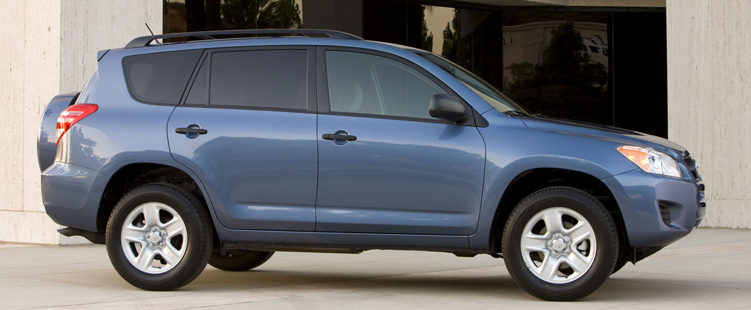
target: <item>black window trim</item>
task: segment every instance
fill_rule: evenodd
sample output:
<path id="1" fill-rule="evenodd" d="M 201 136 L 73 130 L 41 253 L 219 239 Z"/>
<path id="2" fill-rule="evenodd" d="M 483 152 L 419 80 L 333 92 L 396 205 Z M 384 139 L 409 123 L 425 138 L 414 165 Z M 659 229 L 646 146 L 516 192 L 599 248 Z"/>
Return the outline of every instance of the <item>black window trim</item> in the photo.
<path id="1" fill-rule="evenodd" d="M 316 94 L 316 84 L 315 67 L 316 59 L 315 46 L 307 45 L 282 45 L 278 46 L 251 46 L 205 49 L 198 63 L 194 69 L 193 73 L 179 103 L 179 107 L 204 108 L 231 109 L 273 111 L 301 113 L 317 113 Z M 260 51 L 289 50 L 305 50 L 307 55 L 306 81 L 307 87 L 306 109 L 298 109 L 265 107 L 238 106 L 216 105 L 209 104 L 210 99 L 211 64 L 212 54 L 226 52 Z M 198 77 L 198 71 L 205 60 L 207 63 L 207 71 L 206 97 L 205 104 L 188 104 L 185 102 L 192 87 Z"/>
<path id="2" fill-rule="evenodd" d="M 198 77 L 198 73 L 202 67 L 205 61 L 207 66 L 207 70 L 210 69 L 210 57 L 207 56 L 209 55 L 205 49 L 199 60 L 190 77 L 189 82 L 181 97 L 179 102 L 179 106 L 208 106 L 208 88 L 206 91 L 206 95 L 204 99 L 205 104 L 201 105 L 197 104 L 191 104 L 189 105 L 185 103 L 189 95 L 192 88 Z M 207 84 L 208 86 L 208 79 L 209 75 L 207 72 Z"/>
<path id="3" fill-rule="evenodd" d="M 411 117 L 360 113 L 338 112 L 331 112 L 328 91 L 328 80 L 326 66 L 326 59 L 325 55 L 327 51 L 339 51 L 373 55 L 383 57 L 398 62 L 415 70 L 434 83 L 450 95 L 459 98 L 468 109 L 471 118 L 466 122 L 458 125 L 463 126 L 477 126 L 478 122 L 474 119 L 481 115 L 470 105 L 448 86 L 428 71 L 406 59 L 392 54 L 380 51 L 368 49 L 351 47 L 333 46 L 317 46 L 316 50 L 317 60 L 316 67 L 318 112 L 324 114 L 371 118 L 413 121 L 430 123 L 455 124 L 454 122 L 433 118 L 434 119 Z"/>

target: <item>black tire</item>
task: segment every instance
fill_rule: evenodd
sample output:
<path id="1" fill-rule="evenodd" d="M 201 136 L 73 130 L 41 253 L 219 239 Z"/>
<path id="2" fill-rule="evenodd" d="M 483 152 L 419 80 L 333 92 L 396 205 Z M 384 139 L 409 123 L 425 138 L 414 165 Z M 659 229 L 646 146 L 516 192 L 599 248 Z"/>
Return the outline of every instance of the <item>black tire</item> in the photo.
<path id="1" fill-rule="evenodd" d="M 552 187 L 540 190 L 528 196 L 519 203 L 511 213 L 505 226 L 502 239 L 502 247 L 506 266 L 510 275 L 519 286 L 532 295 L 544 300 L 557 301 L 571 301 L 580 299 L 594 292 L 610 275 L 613 270 L 619 252 L 618 235 L 615 223 L 603 205 L 592 196 L 580 190 L 567 187 Z"/>
<path id="2" fill-rule="evenodd" d="M 224 256 L 217 252 L 212 253 L 208 261 L 209 265 L 221 270 L 228 271 L 245 271 L 256 268 L 266 262 L 275 252 L 250 251 L 248 250 L 228 250 Z"/>
<path id="3" fill-rule="evenodd" d="M 626 259 L 621 258 L 619 259 L 618 259 L 611 274 L 614 274 L 623 268 L 629 261 Z"/>
<path id="4" fill-rule="evenodd" d="M 164 291 L 177 289 L 193 281 L 204 269 L 211 253 L 213 240 L 213 226 L 208 212 L 201 202 L 191 193 L 179 187 L 168 184 L 151 184 L 136 188 L 122 198 L 115 207 L 108 223 L 106 235 L 106 247 L 112 264 L 121 277 L 131 284 L 141 289 L 155 291 Z M 148 213 L 158 215 L 147 217 Z"/>

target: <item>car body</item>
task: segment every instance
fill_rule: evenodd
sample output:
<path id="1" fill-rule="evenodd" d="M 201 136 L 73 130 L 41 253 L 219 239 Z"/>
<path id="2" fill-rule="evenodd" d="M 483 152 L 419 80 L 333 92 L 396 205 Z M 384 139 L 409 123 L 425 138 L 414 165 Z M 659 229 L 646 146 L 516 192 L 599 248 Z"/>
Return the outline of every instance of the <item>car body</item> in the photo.
<path id="1" fill-rule="evenodd" d="M 372 249 L 404 249 L 450 252 L 462 257 L 486 254 L 504 258 L 517 283 L 538 298 L 567 301 L 585 296 L 627 261 L 636 262 L 689 233 L 704 217 L 703 188 L 696 164 L 686 149 L 665 139 L 627 130 L 531 115 L 484 82 L 438 56 L 408 47 L 364 40 L 334 31 L 260 30 L 220 34 L 293 34 L 276 37 L 208 39 L 209 34 L 181 34 L 205 39 L 164 45 L 149 42 L 176 34 L 137 38 L 125 48 L 99 52 L 98 69 L 80 93 L 59 95 L 50 102 L 42 120 L 39 143 L 43 202 L 50 217 L 65 227 L 61 234 L 81 235 L 96 243 L 107 243 L 114 266 L 130 283 L 145 289 L 173 289 L 189 283 L 208 263 L 244 271 L 259 265 L 275 251 L 293 250 L 355 253 Z M 592 236 L 577 244 L 566 234 L 550 235 L 546 216 L 557 209 L 540 207 L 547 198 L 564 207 L 560 231 L 574 231 L 580 222 Z M 535 231 L 551 244 L 542 250 L 526 250 L 509 236 Z M 147 229 L 149 200 L 156 200 L 153 211 L 167 216 L 140 237 L 125 237 L 129 232 Z M 555 275 L 541 276 L 544 257 L 562 260 L 582 256 L 581 267 L 574 262 L 558 263 Z M 171 245 L 167 223 L 175 218 L 187 232 Z M 156 265 L 136 263 L 145 249 L 155 250 Z M 231 253 L 249 258 L 239 268 Z M 550 284 L 560 285 L 560 290 L 543 289 Z M 540 220 L 548 229 L 532 228 Z M 174 251 L 173 263 L 164 251 Z M 510 259 L 504 247 L 516 254 Z"/>

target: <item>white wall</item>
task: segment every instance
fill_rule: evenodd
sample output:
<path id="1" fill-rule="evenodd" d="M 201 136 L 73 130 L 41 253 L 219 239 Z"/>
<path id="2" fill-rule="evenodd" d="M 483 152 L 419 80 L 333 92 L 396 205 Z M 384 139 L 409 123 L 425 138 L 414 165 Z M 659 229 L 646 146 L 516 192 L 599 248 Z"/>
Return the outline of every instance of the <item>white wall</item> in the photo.
<path id="1" fill-rule="evenodd" d="M 138 36 L 150 35 L 145 23 L 148 23 L 152 31 L 156 34 L 162 33 L 162 0 L 136 0 L 116 1 L 84 0 L 63 1 L 62 14 L 61 45 L 61 92 L 74 91 L 79 91 L 94 71 L 96 67 L 96 59 L 97 51 L 113 48 L 122 48 L 131 40 Z"/>
<path id="2" fill-rule="evenodd" d="M 687 147 L 699 161 L 701 173 L 707 185 L 707 213 L 703 226 L 710 227 L 751 228 L 751 115 L 751 28 L 751 0 L 668 0 L 667 5 L 668 92 L 668 134 L 670 139 Z"/>
<path id="3" fill-rule="evenodd" d="M 39 188 L 40 179 L 38 165 L 36 161 L 36 136 L 38 132 L 38 124 L 45 105 L 51 97 L 59 91 L 60 85 L 59 75 L 60 69 L 60 0 L 48 1 L 10 1 L 5 3 L 0 11 L 0 53 L 3 59 L 0 63 L 0 103 L 2 107 L 4 132 L 0 137 L 0 179 L 2 183 L 0 192 L 0 241 L 44 243 L 59 243 L 60 239 L 55 230 L 57 226 L 47 216 L 41 203 Z"/>
<path id="4" fill-rule="evenodd" d="M 56 231 L 59 227 L 45 213 L 40 194 L 40 174 L 36 157 L 36 140 L 40 118 L 46 104 L 56 94 L 69 91 L 79 91 L 96 66 L 96 52 L 101 49 L 124 46 L 128 41 L 136 36 L 149 34 L 143 23 L 148 22 L 155 32 L 161 32 L 162 12 L 162 0 L 100 1 L 90 0 L 5 1 L 0 13 L 0 55 L 4 56 L 0 64 L 0 99 L 4 132 L 0 137 L 0 222 L 0 242 L 14 242 L 52 244 L 75 242 L 79 239 L 62 238 Z"/>

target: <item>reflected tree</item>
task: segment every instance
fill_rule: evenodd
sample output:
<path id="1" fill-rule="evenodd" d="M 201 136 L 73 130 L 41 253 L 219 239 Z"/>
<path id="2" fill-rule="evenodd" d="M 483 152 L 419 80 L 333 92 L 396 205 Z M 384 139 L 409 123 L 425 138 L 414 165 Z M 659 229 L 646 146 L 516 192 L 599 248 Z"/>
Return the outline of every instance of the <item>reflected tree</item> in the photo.
<path id="1" fill-rule="evenodd" d="M 425 16 L 425 11 L 427 10 L 432 13 L 432 6 L 423 6 L 422 9 L 421 40 L 421 48 L 428 51 L 432 52 L 433 48 L 433 33 L 428 30 L 426 21 Z"/>
<path id="2" fill-rule="evenodd" d="M 530 63 L 521 63 L 509 65 L 513 77 L 511 82 L 506 85 L 505 92 L 508 96 L 534 112 L 552 116 L 608 124 L 612 124 L 611 114 L 604 110 L 609 108 L 607 101 L 606 89 L 608 77 L 606 68 L 602 64 L 592 61 L 583 44 L 582 36 L 575 28 L 573 22 L 564 22 L 551 33 L 551 39 L 543 54 L 543 62 L 536 66 Z"/>
<path id="3" fill-rule="evenodd" d="M 460 19 L 458 10 L 454 10 L 454 16 L 451 22 L 447 23 L 446 27 L 443 32 L 442 56 L 447 59 L 456 62 L 457 60 L 457 51 L 461 41 L 460 35 L 458 30 L 459 26 Z"/>
<path id="4" fill-rule="evenodd" d="M 443 40 L 441 56 L 458 64 L 468 69 L 472 69 L 469 66 L 466 55 L 469 47 L 467 43 L 462 39 L 460 30 L 461 18 L 460 10 L 455 9 L 453 18 L 451 22 L 447 23 L 446 27 L 443 31 Z"/>
<path id="5" fill-rule="evenodd" d="M 179 3 L 164 1 L 163 6 L 163 33 L 170 33 L 185 32 L 187 29 L 186 14 L 186 8 L 185 3 Z"/>
<path id="6" fill-rule="evenodd" d="M 170 33 L 193 31 L 241 29 L 284 28 L 296 29 L 302 26 L 301 12 L 300 5 L 293 0 L 185 0 L 184 2 L 164 1 L 164 12 L 163 33 Z M 183 37 L 169 41 L 185 41 Z"/>
<path id="7" fill-rule="evenodd" d="M 223 29 L 253 29 L 276 28 L 300 28 L 302 23 L 300 15 L 300 6 L 293 0 L 227 0 L 221 4 L 220 11 L 223 18 L 222 23 Z"/>
<path id="8" fill-rule="evenodd" d="M 97 165 L 102 165 L 105 163 L 105 159 L 99 156 L 97 152 L 97 142 L 89 138 L 86 138 L 81 128 L 73 127 L 66 133 L 72 136 L 71 141 L 75 141 L 79 143 L 70 145 L 71 158 L 76 158 L 80 159 L 84 162 Z"/>

